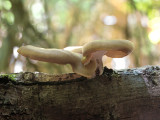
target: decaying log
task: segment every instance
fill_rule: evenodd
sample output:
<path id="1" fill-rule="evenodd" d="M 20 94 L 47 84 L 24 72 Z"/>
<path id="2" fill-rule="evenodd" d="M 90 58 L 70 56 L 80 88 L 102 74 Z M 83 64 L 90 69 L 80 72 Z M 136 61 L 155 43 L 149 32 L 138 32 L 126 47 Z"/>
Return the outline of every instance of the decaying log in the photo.
<path id="1" fill-rule="evenodd" d="M 0 75 L 0 120 L 160 120 L 160 66 L 147 66 L 141 68 L 131 69 L 127 69 L 119 71 L 114 71 L 110 69 L 105 68 L 103 75 L 90 79 L 77 75 L 73 73 L 60 75 L 53 75 L 41 73 L 35 73 L 27 72 L 14 74 Z"/>

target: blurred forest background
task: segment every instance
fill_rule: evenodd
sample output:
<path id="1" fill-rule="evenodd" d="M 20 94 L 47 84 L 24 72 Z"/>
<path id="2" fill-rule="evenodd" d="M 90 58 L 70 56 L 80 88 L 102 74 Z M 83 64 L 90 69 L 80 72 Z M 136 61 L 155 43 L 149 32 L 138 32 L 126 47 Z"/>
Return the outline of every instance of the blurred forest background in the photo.
<path id="1" fill-rule="evenodd" d="M 64 73 L 73 71 L 69 65 L 60 65 L 42 62 L 37 61 L 28 59 L 18 54 L 17 50 L 20 46 L 29 44 L 40 47 L 49 48 L 63 48 L 69 46 L 83 45 L 85 43 L 94 40 L 102 40 L 127 39 L 131 41 L 135 44 L 135 49 L 132 54 L 124 58 L 114 59 L 103 57 L 104 65 L 110 68 L 116 69 L 120 69 L 137 67 L 147 65 L 160 65 L 160 0 L 0 0 L 0 73 L 8 73 L 26 71 L 35 71 L 51 73 L 57 74 Z"/>

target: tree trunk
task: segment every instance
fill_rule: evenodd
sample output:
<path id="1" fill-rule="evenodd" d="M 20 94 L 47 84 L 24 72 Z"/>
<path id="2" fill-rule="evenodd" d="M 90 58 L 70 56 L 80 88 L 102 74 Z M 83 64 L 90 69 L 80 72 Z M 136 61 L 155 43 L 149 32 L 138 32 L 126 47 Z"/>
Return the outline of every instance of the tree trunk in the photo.
<path id="1" fill-rule="evenodd" d="M 114 71 L 110 69 L 105 68 L 103 75 L 96 77 L 92 79 L 88 79 L 73 73 L 60 75 L 52 75 L 41 73 L 33 73 L 29 72 L 13 74 L 1 75 L 0 78 L 0 120 L 160 120 L 160 66 L 146 66 L 146 67 L 134 69 L 128 69 L 120 71 Z"/>

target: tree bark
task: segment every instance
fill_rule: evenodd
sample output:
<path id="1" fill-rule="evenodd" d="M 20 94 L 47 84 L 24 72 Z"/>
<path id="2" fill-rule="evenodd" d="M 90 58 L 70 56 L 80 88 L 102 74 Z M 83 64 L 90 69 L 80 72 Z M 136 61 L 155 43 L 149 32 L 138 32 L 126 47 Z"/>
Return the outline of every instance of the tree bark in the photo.
<path id="1" fill-rule="evenodd" d="M 60 75 L 53 75 L 41 73 L 33 73 L 29 72 L 13 74 L 0 75 L 0 120 L 160 120 L 160 66 L 147 66 L 141 68 L 131 69 L 127 69 L 119 71 L 114 71 L 110 69 L 105 68 L 103 75 L 96 77 L 92 79 L 88 79 L 73 73 Z"/>

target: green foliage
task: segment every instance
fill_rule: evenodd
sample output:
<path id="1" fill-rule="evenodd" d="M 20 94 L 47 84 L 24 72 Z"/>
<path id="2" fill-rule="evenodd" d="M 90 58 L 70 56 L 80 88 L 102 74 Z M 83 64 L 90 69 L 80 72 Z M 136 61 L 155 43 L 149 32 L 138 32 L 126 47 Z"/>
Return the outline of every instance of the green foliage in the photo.
<path id="1" fill-rule="evenodd" d="M 7 23 L 12 25 L 14 22 L 14 16 L 12 12 L 7 12 L 3 14 L 2 15 L 2 19 L 4 19 Z"/>
<path id="2" fill-rule="evenodd" d="M 128 0 L 127 2 L 123 1 L 130 9 L 127 14 L 124 12 L 124 8 L 119 7 L 118 0 L 113 2 L 104 0 L 39 0 L 0 0 L 0 12 L 1 10 L 0 19 L 0 39 L 0 72 L 14 72 L 14 68 L 16 65 L 16 63 L 23 63 L 23 69 L 26 71 L 36 71 L 52 73 L 60 73 L 71 72 L 71 67 L 67 65 L 62 67 L 58 65 L 41 62 L 37 62 L 27 59 L 26 59 L 21 56 L 15 57 L 13 53 L 13 50 L 15 46 L 19 47 L 23 45 L 29 44 L 42 47 L 49 48 L 63 48 L 67 46 L 83 45 L 86 42 L 91 40 L 112 39 L 133 39 L 137 46 L 137 52 L 134 53 L 135 60 L 133 60 L 136 67 L 141 64 L 134 61 L 139 61 L 139 56 L 151 55 L 151 47 L 147 37 L 147 28 L 142 27 L 140 24 L 135 22 L 133 32 L 130 31 L 127 24 L 127 15 L 135 14 L 135 17 L 137 12 L 143 15 L 134 19 L 141 21 L 140 17 L 145 16 L 151 19 L 155 17 L 159 12 L 160 5 L 158 4 L 158 0 Z M 104 18 L 108 15 L 115 16 L 118 22 L 114 25 L 110 26 L 104 24 Z M 140 50 L 139 46 L 143 46 Z"/>
<path id="3" fill-rule="evenodd" d="M 157 8 L 160 8 L 160 4 L 159 0 L 129 0 L 128 3 L 129 3 L 128 6 L 130 6 L 132 10 L 136 10 L 141 12 L 141 13 L 145 14 L 151 19 L 158 15 L 159 13 L 159 9 Z"/>
<path id="4" fill-rule="evenodd" d="M 146 12 L 152 8 L 152 0 L 132 0 L 134 1 L 137 8 L 137 9 L 143 11 L 141 12 Z"/>
<path id="5" fill-rule="evenodd" d="M 0 0 L 0 10 L 5 9 L 6 10 L 10 10 L 12 6 L 11 2 L 7 0 Z"/>

